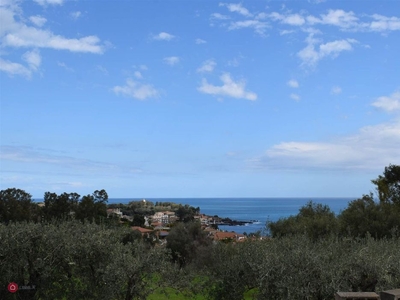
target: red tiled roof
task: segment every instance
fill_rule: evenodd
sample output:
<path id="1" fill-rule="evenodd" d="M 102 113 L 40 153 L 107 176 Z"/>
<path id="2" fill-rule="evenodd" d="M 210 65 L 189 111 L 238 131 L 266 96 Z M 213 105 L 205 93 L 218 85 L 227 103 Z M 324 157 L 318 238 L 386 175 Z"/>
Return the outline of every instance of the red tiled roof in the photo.
<path id="1" fill-rule="evenodd" d="M 137 226 L 134 226 L 130 228 L 133 230 L 137 230 L 142 233 L 142 234 L 147 233 L 153 232 L 153 230 L 148 229 Z"/>
<path id="2" fill-rule="evenodd" d="M 233 232 L 217 232 L 215 233 L 214 234 L 214 240 L 218 240 L 231 239 L 235 240 L 242 237 L 246 237 L 242 234 L 240 234 Z"/>

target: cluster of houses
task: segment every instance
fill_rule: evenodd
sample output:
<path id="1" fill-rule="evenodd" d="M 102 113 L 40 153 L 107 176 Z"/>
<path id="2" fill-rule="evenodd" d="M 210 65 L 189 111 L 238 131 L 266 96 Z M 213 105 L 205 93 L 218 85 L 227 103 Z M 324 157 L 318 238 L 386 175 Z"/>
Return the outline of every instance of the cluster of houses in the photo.
<path id="1" fill-rule="evenodd" d="M 163 241 L 168 236 L 170 228 L 169 225 L 175 223 L 178 219 L 174 211 L 161 211 L 149 216 L 144 216 L 145 220 L 144 227 L 134 226 L 131 228 L 140 232 L 144 236 L 156 235 L 159 240 Z M 216 229 L 214 225 L 220 222 L 220 218 L 208 216 L 204 214 L 194 215 L 194 219 L 200 223 L 203 229 L 207 234 L 211 238 L 215 241 L 226 241 L 241 242 L 248 238 L 242 234 L 234 232 L 227 232 Z M 107 215 L 115 215 L 121 219 L 124 218 L 132 222 L 132 217 L 130 216 L 123 215 L 119 207 L 114 209 L 107 209 Z"/>

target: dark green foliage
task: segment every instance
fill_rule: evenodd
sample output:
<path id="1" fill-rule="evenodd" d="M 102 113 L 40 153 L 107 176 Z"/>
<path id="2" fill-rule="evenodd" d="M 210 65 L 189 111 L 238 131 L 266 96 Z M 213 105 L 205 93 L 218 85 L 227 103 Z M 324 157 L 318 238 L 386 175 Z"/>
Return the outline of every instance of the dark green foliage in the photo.
<path id="1" fill-rule="evenodd" d="M 341 236 L 364 237 L 369 234 L 376 238 L 391 237 L 400 229 L 400 165 L 389 165 L 385 170 L 383 175 L 371 181 L 376 185 L 380 202 L 375 201 L 372 193 L 350 202 L 347 208 L 342 211 L 337 218 L 330 210 L 328 206 L 311 202 L 301 208 L 297 215 L 281 219 L 276 222 L 267 222 L 267 229 L 272 237 L 299 234 L 305 234 L 313 240 L 315 240 L 340 233 Z"/>
<path id="2" fill-rule="evenodd" d="M 381 203 L 391 203 L 395 204 L 400 205 L 400 165 L 390 165 L 384 169 L 383 177 L 381 175 L 376 179 L 371 181 L 376 185 L 378 191 L 379 199 Z"/>
<path id="3" fill-rule="evenodd" d="M 152 248 L 134 239 L 125 239 L 131 231 L 122 227 L 109 228 L 91 223 L 85 223 L 74 221 L 65 221 L 57 223 L 18 223 L 0 227 L 0 286 L 6 287 L 8 283 L 13 281 L 21 285 L 35 285 L 37 289 L 30 291 L 18 291 L 18 299 L 143 299 L 155 289 L 161 286 L 172 286 L 180 278 L 175 276 L 173 272 L 178 272 L 170 262 L 169 254 L 166 250 L 158 247 Z M 3 288 L 0 291 L 0 299 L 14 299 L 14 296 Z"/>
<path id="4" fill-rule="evenodd" d="M 176 212 L 176 216 L 177 216 L 180 222 L 185 222 L 185 223 L 193 221 L 196 214 L 200 212 L 200 208 L 199 207 L 195 208 L 186 204 L 187 205 L 179 205 L 179 207 Z"/>
<path id="5" fill-rule="evenodd" d="M 310 201 L 300 209 L 298 215 L 280 219 L 276 222 L 271 222 L 267 223 L 267 228 L 273 238 L 286 235 L 301 234 L 305 234 L 310 238 L 314 240 L 323 237 L 336 234 L 338 230 L 338 224 L 335 215 L 327 205 L 317 204 Z"/>
<path id="6" fill-rule="evenodd" d="M 341 234 L 356 237 L 364 237 L 369 234 L 376 238 L 391 237 L 395 231 L 396 228 L 400 229 L 400 206 L 384 202 L 375 202 L 372 194 L 368 195 L 365 195 L 361 198 L 350 202 L 348 206 L 339 216 Z"/>
<path id="7" fill-rule="evenodd" d="M 128 232 L 123 236 L 122 241 L 122 242 L 125 246 L 128 243 L 132 243 L 140 241 L 142 239 L 142 235 L 140 231 L 136 230 L 133 230 Z"/>
<path id="8" fill-rule="evenodd" d="M 43 211 L 45 220 L 60 219 L 73 219 L 74 215 L 78 209 L 78 204 L 80 195 L 76 193 L 65 193 L 58 195 L 55 193 L 46 192 L 44 195 L 44 206 Z"/>
<path id="9" fill-rule="evenodd" d="M 174 226 L 167 237 L 167 248 L 171 250 L 173 259 L 174 261 L 178 262 L 181 267 L 192 261 L 198 253 L 202 252 L 203 248 L 208 246 L 211 244 L 211 240 L 207 237 L 205 232 L 202 230 L 199 222 L 191 222 L 189 223 L 179 223 Z"/>
<path id="10" fill-rule="evenodd" d="M 134 214 L 133 217 L 133 219 L 131 223 L 131 226 L 140 226 L 140 227 L 144 226 L 145 222 L 145 219 L 143 215 L 141 214 Z"/>
<path id="11" fill-rule="evenodd" d="M 23 190 L 14 188 L 10 188 L 8 189 L 0 191 L 0 223 L 17 222 L 22 221 L 26 221 L 37 220 L 39 217 L 39 210 L 33 202 L 32 203 L 31 195 L 27 193 Z"/>
<path id="12" fill-rule="evenodd" d="M 143 238 L 140 233 L 112 222 L 103 222 L 106 212 L 107 193 L 103 190 L 80 198 L 79 194 L 61 194 L 45 193 L 45 207 L 42 212 L 31 201 L 30 195 L 21 190 L 11 189 L 0 192 L 0 218 L 5 225 L 0 224 L 0 286 L 6 286 L 11 280 L 24 285 L 35 284 L 37 289 L 18 293 L 18 299 L 146 299 L 149 294 L 160 287 L 183 288 L 187 295 L 201 294 L 211 299 L 243 299 L 246 292 L 251 291 L 254 299 L 332 299 L 335 291 L 381 291 L 400 287 L 400 235 L 399 166 L 391 165 L 373 182 L 377 187 L 380 202 L 374 200 L 372 193 L 349 203 L 337 218 L 327 206 L 310 202 L 301 208 L 297 215 L 266 224 L 273 238 L 236 243 L 213 243 L 201 228 L 200 223 L 190 221 L 200 209 L 181 205 L 176 208 L 180 221 L 173 226 L 167 239 L 167 248 L 155 246 L 153 237 Z M 142 212 L 154 210 L 154 204 L 140 201 L 132 212 L 134 222 L 142 224 Z M 42 215 L 46 220 L 57 219 L 59 223 L 12 223 L 16 221 L 38 221 Z M 3 288 L 0 292 L 0 299 L 17 299 Z M 82 222 L 68 221 L 74 217 Z M 160 207 L 165 203 L 155 203 Z"/>
<path id="13" fill-rule="evenodd" d="M 31 195 L 22 190 L 14 188 L 5 189 L 0 191 L 0 222 L 4 223 L 24 221 L 36 221 L 68 220 L 77 219 L 83 221 L 87 221 L 99 223 L 107 217 L 107 204 L 108 196 L 105 190 L 97 190 L 91 195 L 84 196 L 80 200 L 80 195 L 76 193 L 63 193 L 59 195 L 55 193 L 47 192 L 44 195 L 44 207 L 41 207 L 32 201 Z"/>
<path id="14" fill-rule="evenodd" d="M 228 243 L 217 243 L 212 249 L 207 266 L 209 277 L 205 285 L 209 298 L 214 299 L 227 299 L 238 300 L 243 299 L 244 293 L 257 285 L 254 277 L 257 273 L 249 267 L 257 256 L 258 254 L 257 249 L 251 246 L 255 244 L 247 243 L 236 244 Z"/>
<path id="15" fill-rule="evenodd" d="M 243 299 L 246 291 L 253 289 L 256 299 L 300 299 L 331 300 L 336 291 L 380 291 L 400 287 L 400 239 L 396 238 L 376 240 L 371 237 L 361 239 L 337 238 L 329 238 L 312 242 L 305 234 L 281 238 L 235 244 L 219 244 L 214 247 L 210 258 L 211 262 L 208 268 L 208 279 L 205 284 L 205 289 L 210 299 Z"/>
<path id="16" fill-rule="evenodd" d="M 107 206 L 108 196 L 105 190 L 100 191 L 96 190 L 92 195 L 87 195 L 82 197 L 81 201 L 79 203 L 76 214 L 76 219 L 83 221 L 86 220 L 90 222 L 94 222 L 98 223 L 105 219 L 107 215 Z"/>

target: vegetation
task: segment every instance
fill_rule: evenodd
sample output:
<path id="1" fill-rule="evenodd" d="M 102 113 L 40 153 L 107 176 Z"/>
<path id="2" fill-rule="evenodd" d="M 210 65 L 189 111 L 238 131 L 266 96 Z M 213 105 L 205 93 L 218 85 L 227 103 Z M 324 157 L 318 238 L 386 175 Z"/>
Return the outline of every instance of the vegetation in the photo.
<path id="1" fill-rule="evenodd" d="M 370 235 L 376 238 L 392 237 L 398 235 L 400 228 L 400 166 L 395 165 L 391 165 L 385 168 L 383 175 L 372 181 L 376 186 L 379 201 L 375 201 L 373 193 L 364 195 L 360 198 L 350 202 L 347 208 L 345 209 L 337 216 L 332 212 L 328 206 L 311 202 L 300 209 L 298 215 L 280 219 L 276 222 L 268 222 L 267 229 L 272 237 L 277 237 L 298 234 L 305 234 L 310 238 L 315 240 L 334 235 L 338 235 L 342 237 L 351 237 L 356 238 Z"/>
<path id="2" fill-rule="evenodd" d="M 379 291 L 400 287 L 400 207 L 399 194 L 400 177 L 399 166 L 389 165 L 381 176 L 372 181 L 377 187 L 378 202 L 371 193 L 353 201 L 337 216 L 326 206 L 311 202 L 302 207 L 297 215 L 266 224 L 271 237 L 248 239 L 244 242 L 214 243 L 192 218 L 198 209 L 187 206 L 176 206 L 180 221 L 172 227 L 165 246 L 156 242 L 154 236 L 145 236 L 106 217 L 107 194 L 104 190 L 82 197 L 75 193 L 58 195 L 53 193 L 46 193 L 44 206 L 40 207 L 32 202 L 30 194 L 17 189 L 0 190 L 0 281 L 0 299 L 222 299 L 331 299 L 336 291 Z M 164 205 L 140 202 L 131 204 L 134 221 L 141 222 L 142 210 L 154 211 Z M 6 289 L 9 282 L 16 282 L 20 285 L 36 287 L 11 294 Z M 172 210 L 172 203 L 164 206 Z"/>

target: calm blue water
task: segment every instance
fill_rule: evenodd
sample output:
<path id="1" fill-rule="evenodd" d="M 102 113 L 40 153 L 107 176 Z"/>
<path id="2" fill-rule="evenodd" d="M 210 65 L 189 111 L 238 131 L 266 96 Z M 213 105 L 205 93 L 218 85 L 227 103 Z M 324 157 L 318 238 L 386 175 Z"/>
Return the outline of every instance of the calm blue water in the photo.
<path id="1" fill-rule="evenodd" d="M 245 232 L 249 233 L 264 229 L 267 220 L 276 221 L 282 217 L 286 217 L 297 214 L 301 207 L 311 200 L 316 203 L 326 204 L 337 214 L 342 210 L 346 208 L 349 201 L 356 199 L 356 197 L 352 198 L 180 198 L 176 199 L 170 198 L 153 198 L 145 199 L 154 203 L 158 201 L 165 202 L 171 202 L 184 204 L 188 204 L 195 207 L 200 207 L 202 213 L 213 216 L 217 215 L 221 217 L 228 217 L 235 220 L 258 220 L 258 222 L 244 226 L 220 226 L 220 229 L 241 233 Z M 109 199 L 108 203 L 127 203 L 131 201 L 136 201 L 142 199 L 127 199 L 129 198 L 117 199 Z"/>

